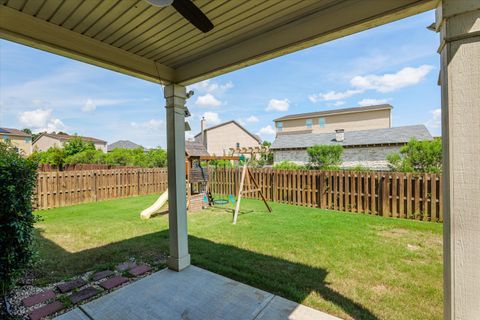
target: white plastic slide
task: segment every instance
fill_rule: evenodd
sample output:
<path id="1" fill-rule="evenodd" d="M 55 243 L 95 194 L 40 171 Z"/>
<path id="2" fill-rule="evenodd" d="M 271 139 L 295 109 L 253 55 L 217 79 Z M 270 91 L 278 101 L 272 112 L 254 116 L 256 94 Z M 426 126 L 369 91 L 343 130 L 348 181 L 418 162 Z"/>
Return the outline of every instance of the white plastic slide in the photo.
<path id="1" fill-rule="evenodd" d="M 168 200 L 168 188 L 155 202 L 155 203 L 146 209 L 142 211 L 140 215 L 141 219 L 148 219 L 153 215 L 161 210 L 161 208 L 165 205 Z"/>

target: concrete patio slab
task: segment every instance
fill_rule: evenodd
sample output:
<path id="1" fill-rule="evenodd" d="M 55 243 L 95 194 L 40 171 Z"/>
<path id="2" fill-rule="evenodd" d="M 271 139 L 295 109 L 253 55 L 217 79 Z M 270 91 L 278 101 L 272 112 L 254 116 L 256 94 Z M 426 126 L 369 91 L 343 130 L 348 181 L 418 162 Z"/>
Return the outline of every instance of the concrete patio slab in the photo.
<path id="1" fill-rule="evenodd" d="M 298 320 L 338 320 L 338 318 L 311 308 L 286 299 L 278 296 L 275 296 L 269 304 L 261 312 L 254 320 L 275 320 L 279 319 Z"/>
<path id="2" fill-rule="evenodd" d="M 234 320 L 238 319 L 247 320 L 261 319 L 266 320 L 274 319 L 307 320 L 315 319 L 328 320 L 339 319 L 318 311 L 233 280 L 191 265 L 180 273 L 166 269 L 162 270 L 104 296 L 79 307 L 57 318 L 61 320 L 83 320 L 87 318 L 95 320 L 107 320 L 164 319 L 168 320 L 177 319 L 201 320 L 205 319 Z"/>

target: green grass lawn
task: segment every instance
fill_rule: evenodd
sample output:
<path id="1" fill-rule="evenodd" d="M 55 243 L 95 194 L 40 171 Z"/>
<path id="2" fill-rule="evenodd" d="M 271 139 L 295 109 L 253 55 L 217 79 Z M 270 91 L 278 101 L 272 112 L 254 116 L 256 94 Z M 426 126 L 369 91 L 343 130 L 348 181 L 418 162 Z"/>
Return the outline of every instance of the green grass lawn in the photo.
<path id="1" fill-rule="evenodd" d="M 223 275 L 343 318 L 368 319 L 442 319 L 442 228 L 441 224 L 344 213 L 272 203 L 273 213 L 269 215 L 261 202 L 246 199 L 242 204 L 242 212 L 236 225 L 231 225 L 231 213 L 217 208 L 189 215 L 189 245 L 193 264 Z M 155 195 L 87 204 L 37 212 L 42 220 L 37 223 L 40 257 L 36 271 L 39 282 L 50 282 L 124 261 L 130 257 L 149 262 L 155 260 L 159 253 L 168 251 L 168 217 L 162 216 L 145 221 L 140 220 L 139 213 L 156 199 Z"/>

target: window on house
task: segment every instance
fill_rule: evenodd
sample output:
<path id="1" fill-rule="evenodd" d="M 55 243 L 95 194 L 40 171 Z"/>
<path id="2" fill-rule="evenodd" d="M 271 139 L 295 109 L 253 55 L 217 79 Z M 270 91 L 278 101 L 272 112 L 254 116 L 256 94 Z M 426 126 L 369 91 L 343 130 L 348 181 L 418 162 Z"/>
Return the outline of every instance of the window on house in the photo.
<path id="1" fill-rule="evenodd" d="M 313 120 L 311 119 L 307 119 L 306 122 L 306 127 L 308 128 L 312 128 L 313 122 Z"/>
<path id="2" fill-rule="evenodd" d="M 326 123 L 326 122 L 325 118 L 319 118 L 319 126 L 320 128 L 324 128 Z"/>
<path id="3" fill-rule="evenodd" d="M 25 139 L 25 143 L 29 143 L 30 142 L 30 138 L 28 137 L 26 138 Z"/>
<path id="4" fill-rule="evenodd" d="M 277 131 L 282 131 L 283 127 L 283 122 L 277 122 Z"/>
<path id="5" fill-rule="evenodd" d="M 9 139 L 9 136 L 5 136 L 7 135 L 3 136 L 3 140 L 6 141 L 10 140 Z"/>
<path id="6" fill-rule="evenodd" d="M 240 143 L 238 141 L 236 144 L 237 149 L 238 148 L 240 147 Z"/>

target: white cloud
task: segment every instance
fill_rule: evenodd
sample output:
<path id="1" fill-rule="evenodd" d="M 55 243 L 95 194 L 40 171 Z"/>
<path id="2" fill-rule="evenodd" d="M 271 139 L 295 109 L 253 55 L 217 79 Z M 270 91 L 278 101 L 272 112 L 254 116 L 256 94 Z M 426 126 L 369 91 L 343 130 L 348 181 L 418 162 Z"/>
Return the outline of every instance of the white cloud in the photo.
<path id="1" fill-rule="evenodd" d="M 220 106 L 221 105 L 221 101 L 216 98 L 213 94 L 209 93 L 206 94 L 202 96 L 199 96 L 195 102 L 196 105 L 203 107 L 211 107 L 215 108 Z"/>
<path id="2" fill-rule="evenodd" d="M 135 122 L 131 122 L 130 125 L 133 128 L 137 128 L 146 129 L 149 131 L 163 130 L 165 128 L 165 124 L 164 120 L 151 118 L 150 120 L 143 122 L 139 123 Z"/>
<path id="3" fill-rule="evenodd" d="M 402 69 L 396 73 L 391 74 L 377 75 L 356 76 L 350 80 L 351 85 L 361 90 L 375 90 L 382 93 L 395 91 L 401 88 L 417 84 L 422 81 L 433 68 L 431 65 L 423 65 L 417 68 L 407 67 Z"/>
<path id="4" fill-rule="evenodd" d="M 431 117 L 425 124 L 428 128 L 433 130 L 441 127 L 441 110 L 442 109 L 438 108 L 430 111 L 431 115 Z"/>
<path id="5" fill-rule="evenodd" d="M 27 127 L 39 128 L 40 127 L 46 126 L 47 123 L 50 117 L 51 117 L 52 109 L 36 109 L 36 110 L 21 112 L 19 115 L 19 119 L 18 119 L 21 124 Z"/>
<path id="6" fill-rule="evenodd" d="M 261 136 L 263 138 L 271 138 L 276 133 L 274 128 L 270 125 L 268 125 L 266 126 L 261 128 L 257 134 Z"/>
<path id="7" fill-rule="evenodd" d="M 96 104 L 92 101 L 94 100 L 88 99 L 85 103 L 83 107 L 82 106 L 82 111 L 87 112 L 94 111 L 96 108 Z"/>
<path id="8" fill-rule="evenodd" d="M 206 121 L 206 125 L 209 126 L 215 125 L 220 123 L 221 121 L 221 120 L 218 113 L 208 111 L 203 114 L 203 118 L 204 117 Z"/>
<path id="9" fill-rule="evenodd" d="M 388 103 L 391 99 L 390 98 L 382 99 L 371 99 L 367 98 L 359 101 L 358 104 L 361 106 L 367 106 L 384 104 Z"/>
<path id="10" fill-rule="evenodd" d="M 315 103 L 322 100 L 329 101 L 336 100 L 340 100 L 348 98 L 354 95 L 362 93 L 365 90 L 358 89 L 354 89 L 356 90 L 347 90 L 343 92 L 329 91 L 331 92 L 323 93 L 313 94 L 308 97 L 311 102 Z"/>
<path id="11" fill-rule="evenodd" d="M 289 100 L 285 98 L 286 99 L 272 99 L 270 100 L 266 109 L 268 111 L 278 111 L 283 112 L 288 111 L 290 102 Z"/>
<path id="12" fill-rule="evenodd" d="M 255 116 L 251 115 L 253 116 L 251 116 L 245 120 L 248 122 L 251 123 L 255 123 L 259 122 L 259 119 Z"/>
<path id="13" fill-rule="evenodd" d="M 189 89 L 200 92 L 200 93 L 204 93 L 221 94 L 230 89 L 234 87 L 233 83 L 230 81 L 226 83 L 222 84 L 220 84 L 210 80 L 205 80 L 190 86 Z"/>
<path id="14" fill-rule="evenodd" d="M 136 100 L 130 99 L 94 99 L 88 98 L 85 102 L 82 108 L 82 111 L 86 112 L 95 111 L 97 107 L 102 106 L 110 106 L 114 105 L 125 104 L 125 103 L 134 101 Z"/>
<path id="15" fill-rule="evenodd" d="M 21 125 L 27 128 L 31 129 L 35 132 L 41 132 L 45 131 L 50 132 L 57 131 L 61 131 L 66 129 L 66 127 L 60 119 L 52 117 L 52 109 L 43 109 L 39 108 L 31 111 L 27 111 L 19 113 L 18 120 Z"/>

